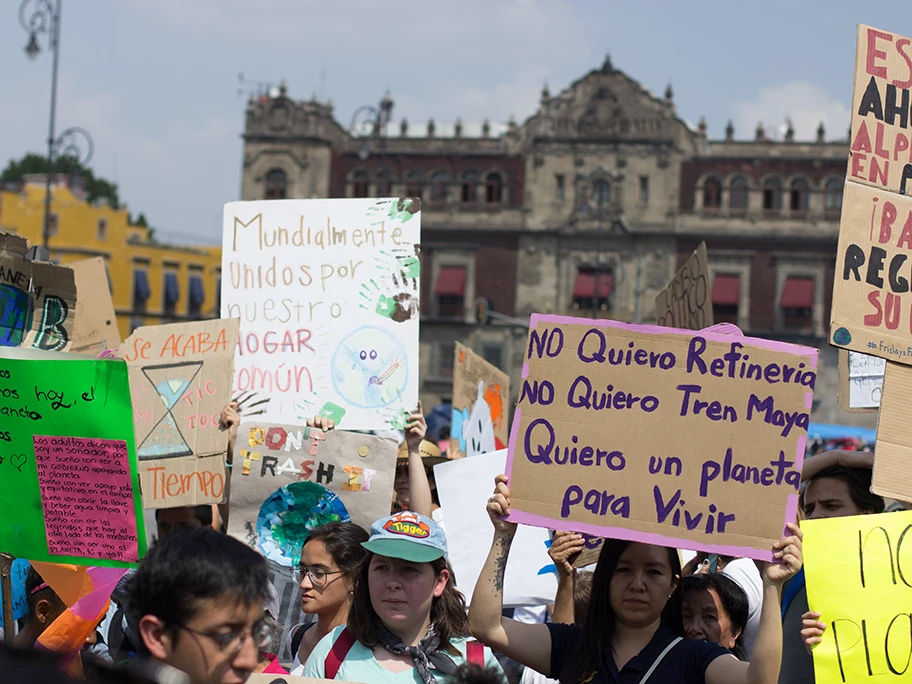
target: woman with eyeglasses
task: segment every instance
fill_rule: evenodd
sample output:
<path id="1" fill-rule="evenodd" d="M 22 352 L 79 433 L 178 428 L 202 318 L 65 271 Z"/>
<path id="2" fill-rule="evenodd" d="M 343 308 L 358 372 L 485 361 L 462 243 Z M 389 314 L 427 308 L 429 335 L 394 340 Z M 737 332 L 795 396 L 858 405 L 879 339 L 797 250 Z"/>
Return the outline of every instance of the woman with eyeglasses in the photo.
<path id="1" fill-rule="evenodd" d="M 443 530 L 431 518 L 405 510 L 372 524 L 370 538 L 362 544 L 367 554 L 356 579 L 347 625 L 335 628 L 316 646 L 303 670 L 304 677 L 334 679 L 356 682 L 386 683 L 449 684 L 458 674 L 458 668 L 467 662 L 495 669 L 502 676 L 503 672 L 490 650 L 476 642 L 469 642 L 465 601 L 457 589 L 447 559 L 446 539 Z"/>
<path id="2" fill-rule="evenodd" d="M 314 528 L 306 539 L 302 549 L 299 566 L 294 570 L 293 579 L 300 583 L 301 591 L 302 609 L 305 614 L 316 616 L 316 621 L 309 624 L 298 625 L 288 632 L 292 651 L 295 655 L 291 671 L 292 675 L 300 675 L 311 653 L 322 638 L 335 628 L 346 624 L 350 609 L 355 576 L 367 552 L 361 544 L 368 540 L 368 534 L 360 527 L 352 523 L 333 522 Z"/>

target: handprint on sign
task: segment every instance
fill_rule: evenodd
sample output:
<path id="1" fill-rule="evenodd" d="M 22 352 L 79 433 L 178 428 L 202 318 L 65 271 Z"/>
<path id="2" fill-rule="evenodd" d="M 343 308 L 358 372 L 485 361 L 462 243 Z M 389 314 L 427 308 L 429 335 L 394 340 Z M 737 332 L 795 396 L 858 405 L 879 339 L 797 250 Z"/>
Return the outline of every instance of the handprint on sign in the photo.
<path id="1" fill-rule="evenodd" d="M 419 310 L 418 278 L 420 273 L 420 262 L 416 256 L 395 256 L 383 251 L 375 260 L 378 270 L 385 272 L 379 283 L 373 279 L 362 285 L 360 293 L 362 299 L 361 308 L 378 314 L 395 322 L 405 322 L 418 316 Z"/>

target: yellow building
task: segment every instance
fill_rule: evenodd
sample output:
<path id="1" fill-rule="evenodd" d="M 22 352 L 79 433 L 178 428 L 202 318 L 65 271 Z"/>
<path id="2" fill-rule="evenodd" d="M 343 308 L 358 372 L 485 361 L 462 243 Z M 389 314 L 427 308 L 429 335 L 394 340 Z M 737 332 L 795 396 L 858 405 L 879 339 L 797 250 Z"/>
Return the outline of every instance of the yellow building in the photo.
<path id="1" fill-rule="evenodd" d="M 127 209 L 113 209 L 105 202 L 89 203 L 70 187 L 67 177 L 58 177 L 59 183 L 52 188 L 50 253 L 52 262 L 63 264 L 100 255 L 106 262 L 121 339 L 125 339 L 136 326 L 178 321 L 219 317 L 221 273 L 221 247 L 167 245 L 155 241 L 148 228 L 129 224 Z M 14 187 L 8 186 L 0 191 L 0 230 L 25 236 L 33 245 L 42 243 L 45 195 L 44 179 L 36 177 Z"/>

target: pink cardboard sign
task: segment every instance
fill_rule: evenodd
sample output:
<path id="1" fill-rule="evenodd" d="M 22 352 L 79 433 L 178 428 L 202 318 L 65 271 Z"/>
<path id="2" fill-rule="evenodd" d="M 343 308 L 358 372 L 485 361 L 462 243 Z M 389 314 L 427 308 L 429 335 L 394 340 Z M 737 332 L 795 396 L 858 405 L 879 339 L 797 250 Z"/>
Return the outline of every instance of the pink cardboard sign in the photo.
<path id="1" fill-rule="evenodd" d="M 746 337 L 731 325 L 695 331 L 533 313 L 522 377 L 523 382 L 510 436 L 507 473 L 510 478 L 512 521 L 593 535 L 766 560 L 772 559 L 771 546 L 781 537 L 785 523 L 796 519 L 799 485 L 819 352 L 812 348 Z"/>
<path id="2" fill-rule="evenodd" d="M 93 557 L 126 562 L 139 561 L 134 500 L 126 441 L 119 440 L 91 439 L 72 437 L 37 436 L 33 438 L 49 553 L 53 555 Z"/>

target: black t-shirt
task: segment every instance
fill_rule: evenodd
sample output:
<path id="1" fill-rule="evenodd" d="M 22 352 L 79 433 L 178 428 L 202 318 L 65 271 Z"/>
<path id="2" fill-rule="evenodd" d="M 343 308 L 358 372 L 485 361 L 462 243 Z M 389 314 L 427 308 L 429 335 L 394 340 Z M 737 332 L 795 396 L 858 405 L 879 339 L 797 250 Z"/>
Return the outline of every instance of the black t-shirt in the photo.
<path id="1" fill-rule="evenodd" d="M 684 639 L 669 652 L 649 680 L 649 684 L 703 684 L 706 668 L 716 658 L 730 654 L 729 650 L 709 641 Z M 668 644 L 676 638 L 674 632 L 663 624 L 659 628 L 647 646 L 618 672 L 614 659 L 609 653 L 605 659 L 609 671 L 598 671 L 588 684 L 638 684 L 652 664 Z M 560 678 L 568 658 L 572 657 L 582 631 L 581 626 L 550 623 L 549 627 L 551 635 L 551 676 L 556 679 Z M 576 682 L 568 682 L 561 678 L 562 684 L 580 684 Z"/>

